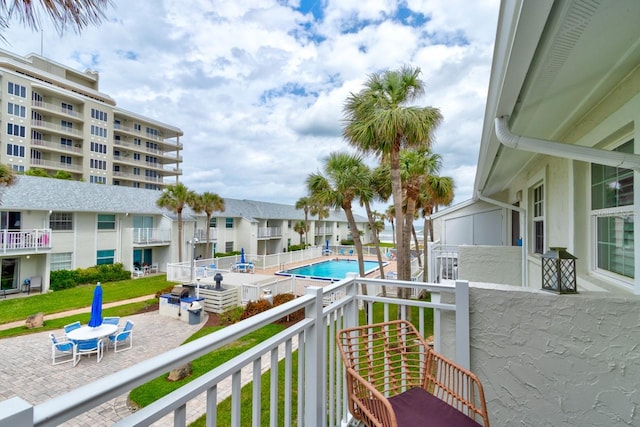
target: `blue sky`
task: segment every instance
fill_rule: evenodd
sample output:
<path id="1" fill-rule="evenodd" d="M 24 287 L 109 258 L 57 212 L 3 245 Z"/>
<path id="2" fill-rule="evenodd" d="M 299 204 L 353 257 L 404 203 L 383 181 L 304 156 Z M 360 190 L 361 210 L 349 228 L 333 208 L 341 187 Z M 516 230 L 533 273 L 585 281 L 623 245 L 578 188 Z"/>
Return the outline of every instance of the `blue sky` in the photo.
<path id="1" fill-rule="evenodd" d="M 323 158 L 333 151 L 350 150 L 341 136 L 343 103 L 350 92 L 358 92 L 369 74 L 408 65 L 421 67 L 427 93 L 416 104 L 439 107 L 445 119 L 437 131 L 434 151 L 443 156 L 443 175 L 452 176 L 456 183 L 456 204 L 471 197 L 489 77 L 498 10 L 498 0 L 410 0 L 401 2 L 385 0 L 290 1 L 286 0 L 238 1 L 200 1 L 138 0 L 133 8 L 128 0 L 115 0 L 105 24 L 85 30 L 79 35 L 70 30 L 61 37 L 47 24 L 41 36 L 14 23 L 5 33 L 6 42 L 2 48 L 20 55 L 42 52 L 47 57 L 78 70 L 90 68 L 100 73 L 100 90 L 110 95 L 121 107 L 179 127 L 184 131 L 184 184 L 198 192 L 213 191 L 222 196 L 292 204 L 306 193 L 304 178 L 321 168 Z"/>

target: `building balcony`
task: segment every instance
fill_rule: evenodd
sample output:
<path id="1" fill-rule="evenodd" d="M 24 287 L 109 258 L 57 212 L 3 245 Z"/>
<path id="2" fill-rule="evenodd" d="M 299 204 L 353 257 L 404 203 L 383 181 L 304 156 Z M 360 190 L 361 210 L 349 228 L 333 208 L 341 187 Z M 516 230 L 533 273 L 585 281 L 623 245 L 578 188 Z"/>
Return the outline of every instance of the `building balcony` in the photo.
<path id="1" fill-rule="evenodd" d="M 317 236 L 332 235 L 333 233 L 333 228 L 331 227 L 319 227 L 321 228 L 317 228 L 316 235 Z"/>
<path id="2" fill-rule="evenodd" d="M 69 135 L 77 137 L 83 137 L 83 133 L 82 130 L 59 125 L 47 121 L 39 120 L 31 120 L 31 124 L 32 128 L 37 129 L 43 129 L 67 136 Z"/>
<path id="3" fill-rule="evenodd" d="M 62 153 L 72 153 L 82 155 L 82 148 L 80 147 L 73 146 L 62 144 L 59 142 L 54 142 L 46 140 L 40 139 L 31 139 L 31 145 L 37 147 L 42 150 L 52 151 Z"/>
<path id="4" fill-rule="evenodd" d="M 43 169 L 62 170 L 70 171 L 75 172 L 82 172 L 82 166 L 75 164 L 56 161 L 45 160 L 32 158 L 30 160 L 30 165 L 39 167 Z"/>
<path id="5" fill-rule="evenodd" d="M 59 105 L 47 103 L 48 102 L 38 101 L 32 100 L 31 104 L 33 109 L 40 110 L 52 113 L 64 117 L 70 117 L 82 120 L 82 117 L 80 113 L 71 109 L 63 108 Z"/>
<path id="6" fill-rule="evenodd" d="M 467 282 L 459 282 L 452 286 L 388 281 L 376 279 L 347 279 L 321 288 L 309 286 L 300 297 L 142 362 L 106 376 L 34 406 L 17 396 L 1 402 L 0 425 L 31 426 L 60 425 L 118 396 L 123 396 L 136 386 L 151 380 L 217 349 L 277 320 L 301 310 L 305 313 L 302 320 L 172 392 L 161 399 L 118 420 L 118 425 L 151 425 L 162 419 L 162 423 L 180 426 L 187 425 L 187 406 L 194 404 L 201 394 L 206 395 L 206 425 L 216 425 L 216 409 L 225 389 L 231 389 L 231 425 L 238 426 L 245 423 L 259 425 L 261 411 L 270 410 L 275 426 L 279 403 L 285 402 L 282 417 L 285 425 L 338 427 L 347 425 L 351 420 L 346 401 L 346 379 L 335 336 L 339 329 L 362 325 L 359 308 L 364 301 L 372 319 L 374 300 L 388 316 L 391 310 L 409 305 L 417 309 L 420 332 L 424 335 L 422 320 L 432 309 L 437 320 L 441 314 L 453 317 L 455 322 L 455 360 L 460 366 L 469 367 L 469 288 Z M 261 376 L 266 367 L 274 378 L 283 373 L 284 381 L 272 381 L 268 393 L 253 392 L 249 406 L 251 414 L 241 419 L 240 400 L 243 377 L 248 376 L 257 390 L 261 390 Z M 423 290 L 430 293 L 434 302 L 383 297 L 378 296 L 382 286 L 392 289 L 411 287 L 413 295 Z M 439 351 L 442 344 L 440 326 L 438 320 L 434 326 L 434 348 Z M 369 289 L 368 295 L 359 294 L 362 284 Z"/>
<path id="7" fill-rule="evenodd" d="M 257 238 L 259 239 L 263 239 L 278 238 L 282 237 L 282 227 L 259 227 L 258 229 L 258 233 Z"/>
<path id="8" fill-rule="evenodd" d="M 129 135 L 134 137 L 151 141 L 159 142 L 169 147 L 182 148 L 182 144 L 177 143 L 174 139 L 167 139 L 162 135 L 154 135 L 125 125 L 114 123 L 114 133 L 124 134 Z"/>
<path id="9" fill-rule="evenodd" d="M 206 234 L 207 230 L 199 228 L 195 230 L 195 236 L 199 241 L 201 243 L 206 243 Z M 218 237 L 218 229 L 214 227 L 210 227 L 209 232 L 209 238 L 210 242 L 217 241 Z"/>
<path id="10" fill-rule="evenodd" d="M 134 246 L 143 246 L 166 245 L 171 243 L 171 229 L 142 228 L 132 228 L 133 238 L 133 242 Z"/>
<path id="11" fill-rule="evenodd" d="M 158 149 L 155 149 L 141 145 L 134 144 L 133 142 L 127 140 L 117 139 L 113 139 L 114 146 L 124 147 L 132 151 L 147 154 L 151 154 L 155 156 L 160 157 L 166 162 L 174 162 L 176 163 L 184 161 L 182 155 L 178 155 L 176 151 L 170 151 Z"/>
<path id="12" fill-rule="evenodd" d="M 19 231 L 5 229 L 0 231 L 0 252 L 4 255 L 9 254 L 13 255 L 35 253 L 46 251 L 50 251 L 51 247 L 51 229 L 38 229 Z"/>

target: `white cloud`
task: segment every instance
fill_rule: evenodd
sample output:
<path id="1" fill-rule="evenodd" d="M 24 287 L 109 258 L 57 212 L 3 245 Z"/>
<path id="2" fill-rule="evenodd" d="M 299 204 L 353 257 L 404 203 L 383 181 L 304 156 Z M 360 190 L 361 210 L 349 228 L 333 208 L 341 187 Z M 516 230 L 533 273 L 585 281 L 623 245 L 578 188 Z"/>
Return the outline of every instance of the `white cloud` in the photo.
<path id="1" fill-rule="evenodd" d="M 369 74 L 407 64 L 421 67 L 427 91 L 420 103 L 440 108 L 444 117 L 434 149 L 444 157 L 443 174 L 456 178 L 456 202 L 471 197 L 487 89 L 498 7 L 497 0 L 477 2 L 462 0 L 409 0 L 405 3 L 389 0 L 339 0 L 315 2 L 313 11 L 323 14 L 320 21 L 291 7 L 299 1 L 194 1 L 188 2 L 139 0 L 133 8 L 127 0 L 116 0 L 116 9 L 108 11 L 109 20 L 98 27 L 88 28 L 79 35 L 69 32 L 61 38 L 51 29 L 44 30 L 44 56 L 79 70 L 91 68 L 100 72 L 100 90 L 112 96 L 121 107 L 179 127 L 184 131 L 183 182 L 198 192 L 213 191 L 225 197 L 292 203 L 304 194 L 307 175 L 320 169 L 322 160 L 330 151 L 350 149 L 341 137 L 343 103 L 350 92 L 358 92 Z M 41 36 L 15 24 L 5 34 L 9 50 L 20 55 L 41 51 Z M 398 17 L 399 10 L 407 7 L 415 12 L 411 17 Z"/>

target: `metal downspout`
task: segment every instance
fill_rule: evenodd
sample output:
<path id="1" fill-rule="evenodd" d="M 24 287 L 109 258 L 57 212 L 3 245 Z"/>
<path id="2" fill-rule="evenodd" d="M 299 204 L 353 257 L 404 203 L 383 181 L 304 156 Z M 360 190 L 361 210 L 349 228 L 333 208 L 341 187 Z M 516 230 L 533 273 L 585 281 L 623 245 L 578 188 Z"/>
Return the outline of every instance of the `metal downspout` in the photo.
<path id="1" fill-rule="evenodd" d="M 509 130 L 509 116 L 502 116 L 495 118 L 495 132 L 498 139 L 503 145 L 513 149 L 554 156 L 569 159 L 609 166 L 625 168 L 640 171 L 640 155 L 607 150 L 577 145 L 515 135 Z"/>
<path id="2" fill-rule="evenodd" d="M 521 214 L 523 222 L 522 222 L 524 230 L 522 240 L 522 265 L 521 269 L 522 273 L 522 288 L 528 287 L 528 279 L 527 256 L 528 229 L 527 222 L 527 210 L 524 208 L 515 206 L 492 199 L 484 196 L 478 191 L 476 194 L 476 199 L 481 200 L 490 204 L 510 210 L 514 210 Z"/>

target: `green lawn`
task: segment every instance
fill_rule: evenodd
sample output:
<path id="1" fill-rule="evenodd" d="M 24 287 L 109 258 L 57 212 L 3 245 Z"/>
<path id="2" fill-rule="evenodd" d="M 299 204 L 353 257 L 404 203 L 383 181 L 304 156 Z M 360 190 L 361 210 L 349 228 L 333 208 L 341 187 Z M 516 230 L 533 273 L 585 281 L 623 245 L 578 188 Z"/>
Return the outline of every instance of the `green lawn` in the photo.
<path id="1" fill-rule="evenodd" d="M 76 314 L 58 319 L 47 319 L 47 315 L 90 306 L 93 296 L 95 285 L 83 285 L 75 288 L 20 298 L 0 300 L 0 324 L 16 321 L 25 320 L 29 315 L 41 312 L 45 313 L 45 324 L 42 328 L 28 329 L 23 326 L 0 331 L 0 338 L 4 338 L 38 332 L 61 329 L 65 325 L 75 321 L 86 323 L 90 320 L 90 313 Z M 103 283 L 103 303 L 122 301 L 153 294 L 174 284 L 166 281 L 166 275 L 159 275 L 142 278 L 115 282 Z M 118 316 L 122 317 L 136 314 L 150 305 L 157 303 L 157 298 L 153 298 L 146 301 L 126 304 L 102 310 L 104 316 Z"/>

